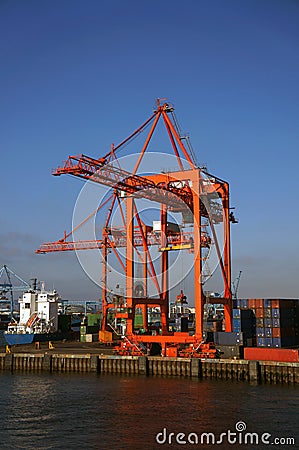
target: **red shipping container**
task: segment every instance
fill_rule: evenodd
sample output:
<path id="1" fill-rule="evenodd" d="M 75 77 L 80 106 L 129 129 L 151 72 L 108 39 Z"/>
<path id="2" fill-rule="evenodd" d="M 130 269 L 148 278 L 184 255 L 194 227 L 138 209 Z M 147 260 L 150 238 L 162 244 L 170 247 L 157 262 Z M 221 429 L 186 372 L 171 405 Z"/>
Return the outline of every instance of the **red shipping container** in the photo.
<path id="1" fill-rule="evenodd" d="M 280 338 L 281 336 L 281 329 L 279 328 L 272 328 L 272 337 L 275 337 Z"/>
<path id="2" fill-rule="evenodd" d="M 255 299 L 255 308 L 264 308 L 264 299 Z"/>
<path id="3" fill-rule="evenodd" d="M 272 299 L 271 302 L 271 307 L 274 308 L 279 308 L 280 304 L 280 300 L 278 299 Z"/>
<path id="4" fill-rule="evenodd" d="M 255 314 L 256 318 L 263 318 L 264 316 L 264 309 L 262 308 L 257 308 Z"/>
<path id="5" fill-rule="evenodd" d="M 265 361 L 291 362 L 299 362 L 299 351 L 294 349 L 269 348 L 257 347 L 250 347 L 244 348 L 244 359 L 248 360 Z"/>
<path id="6" fill-rule="evenodd" d="M 248 299 L 248 308 L 250 309 L 255 308 L 255 301 L 257 300 L 253 299 Z"/>

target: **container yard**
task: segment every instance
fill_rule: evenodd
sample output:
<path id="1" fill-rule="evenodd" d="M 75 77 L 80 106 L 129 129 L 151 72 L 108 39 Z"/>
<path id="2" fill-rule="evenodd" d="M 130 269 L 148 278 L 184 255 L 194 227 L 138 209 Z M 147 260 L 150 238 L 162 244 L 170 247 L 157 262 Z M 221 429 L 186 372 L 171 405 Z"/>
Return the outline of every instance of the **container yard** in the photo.
<path id="1" fill-rule="evenodd" d="M 102 274 L 101 293 L 101 313 L 86 315 L 80 326 L 80 344 L 100 343 L 111 348 L 112 355 L 87 355 L 45 353 L 41 355 L 20 355 L 14 351 L 1 356 L 1 369 L 73 370 L 160 375 L 175 375 L 224 378 L 253 381 L 298 382 L 299 314 L 298 299 L 238 299 L 231 275 L 231 224 L 238 224 L 230 202 L 229 183 L 207 171 L 206 167 L 199 167 L 188 136 L 182 135 L 172 104 L 158 99 L 153 114 L 122 142 L 97 159 L 85 155 L 69 156 L 63 165 L 54 170 L 53 176 L 71 175 L 104 187 L 107 195 L 100 199 L 95 211 L 59 240 L 42 244 L 36 254 L 71 251 L 86 252 L 96 249 L 100 251 L 99 270 Z M 177 168 L 153 173 L 152 167 L 147 171 L 143 163 L 148 149 L 158 124 L 164 128 Z M 170 289 L 175 270 L 173 264 L 173 254 L 187 254 L 192 267 L 193 298 L 189 300 L 182 289 L 170 307 L 173 294 Z M 73 240 L 74 232 L 99 213 L 106 215 L 100 238 Z M 213 271 L 209 274 L 206 262 L 213 251 L 217 261 L 216 265 L 222 281 L 223 293 L 216 296 L 205 290 L 205 282 L 213 277 Z M 124 168 L 118 154 L 142 134 L 144 139 L 131 169 Z M 116 263 L 124 284 L 122 292 L 112 286 Z M 151 218 L 146 220 L 142 201 L 156 209 Z M 209 328 L 207 316 L 209 308 L 220 311 L 217 316 L 212 314 Z M 181 262 L 180 271 L 185 266 Z"/>

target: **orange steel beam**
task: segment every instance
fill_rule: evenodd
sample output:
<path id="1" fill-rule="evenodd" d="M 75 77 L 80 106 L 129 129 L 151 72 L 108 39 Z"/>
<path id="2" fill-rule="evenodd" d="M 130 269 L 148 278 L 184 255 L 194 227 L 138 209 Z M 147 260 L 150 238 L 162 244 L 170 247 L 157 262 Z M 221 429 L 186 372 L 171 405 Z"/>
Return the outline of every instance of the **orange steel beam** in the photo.
<path id="1" fill-rule="evenodd" d="M 156 112 L 154 112 L 149 118 L 128 137 L 116 146 L 113 146 L 113 147 L 110 152 L 107 153 L 104 157 L 104 159 L 108 159 L 109 158 L 113 155 L 115 156 L 116 151 L 126 144 L 134 137 L 144 130 L 147 125 L 151 122 L 156 115 Z"/>
<path id="2" fill-rule="evenodd" d="M 108 250 L 108 246 L 106 245 L 107 237 L 104 231 L 103 234 L 103 244 L 104 244 L 102 248 L 102 282 L 101 286 L 102 300 L 102 308 L 103 318 L 101 326 L 102 331 L 106 330 L 107 326 L 107 314 L 108 310 L 107 291 L 107 270 Z"/>
<path id="3" fill-rule="evenodd" d="M 113 194 L 112 194 L 91 213 L 79 224 L 70 232 L 67 234 L 65 231 L 64 237 L 60 240 L 56 242 L 61 242 L 66 241 L 67 238 L 72 235 L 75 231 L 81 227 L 86 223 L 102 209 L 113 197 Z"/>
<path id="4" fill-rule="evenodd" d="M 134 240 L 134 200 L 132 196 L 128 196 L 126 200 L 126 236 L 127 240 L 126 251 L 126 305 L 128 309 L 132 311 L 133 315 L 132 318 L 128 317 L 127 323 L 127 327 L 126 331 L 129 335 L 133 333 L 134 316 L 133 306 L 134 286 L 134 248 L 133 244 Z"/>
<path id="5" fill-rule="evenodd" d="M 165 121 L 166 128 L 172 145 L 175 155 L 177 159 L 177 161 L 181 171 L 183 171 L 184 170 L 182 162 L 180 157 L 179 154 L 174 138 L 171 132 L 171 130 L 168 123 L 166 122 Z"/>
<path id="6" fill-rule="evenodd" d="M 82 155 L 77 156 L 69 156 L 63 167 L 58 167 L 53 173 L 54 176 L 59 176 L 63 174 L 68 174 L 104 185 L 118 191 L 123 191 L 130 195 L 135 194 L 140 197 L 161 203 L 169 204 L 180 209 L 185 203 L 192 208 L 192 205 L 188 205 L 189 195 L 188 191 L 174 188 L 167 188 L 164 183 L 157 186 L 151 178 L 137 175 L 133 175 L 129 172 L 114 166 L 110 163 L 106 165 L 106 161 L 98 160 Z"/>
<path id="7" fill-rule="evenodd" d="M 160 287 L 157 278 L 155 270 L 153 265 L 151 266 L 146 265 L 146 273 L 152 280 L 157 290 L 157 292 L 160 296 Z M 144 262 L 147 261 L 146 255 L 148 254 L 146 252 L 145 254 L 145 258 L 142 258 L 141 252 L 139 251 L 137 247 L 135 247 L 136 253 L 142 263 L 146 263 Z M 150 259 L 151 264 L 152 264 L 152 260 Z M 149 257 L 150 255 L 148 251 Z M 153 271 L 154 269 L 154 273 Z"/>
<path id="8" fill-rule="evenodd" d="M 202 339 L 203 333 L 203 305 L 204 301 L 203 294 L 201 276 L 202 276 L 201 233 L 201 202 L 200 198 L 201 190 L 201 185 L 199 177 L 200 175 L 199 171 L 194 171 L 194 174 L 192 182 L 193 206 L 194 206 L 194 287 L 195 309 L 195 335 L 198 339 Z"/>
<path id="9" fill-rule="evenodd" d="M 230 225 L 229 212 L 230 214 L 229 205 L 229 186 L 227 182 L 223 186 L 223 193 L 222 197 L 224 213 L 225 220 L 224 221 L 224 267 L 225 269 L 227 282 L 225 286 L 224 297 L 231 299 L 229 304 L 224 304 L 224 311 L 225 325 L 226 331 L 231 332 L 232 330 L 232 309 L 233 305 L 231 287 L 231 253 L 230 230 Z"/>
<path id="10" fill-rule="evenodd" d="M 97 240 L 75 241 L 65 241 L 61 240 L 56 242 L 51 242 L 42 244 L 39 249 L 36 250 L 35 253 L 40 254 L 68 251 L 86 250 L 97 249 L 103 249 L 103 239 Z"/>
<path id="11" fill-rule="evenodd" d="M 117 250 L 113 244 L 112 246 L 112 243 L 108 235 L 107 234 L 106 239 L 105 247 L 110 247 L 114 253 L 118 260 L 120 264 L 124 271 L 125 271 L 125 266 Z"/>
<path id="12" fill-rule="evenodd" d="M 116 201 L 117 195 L 118 194 L 114 193 L 113 196 L 112 202 L 108 211 L 108 213 L 106 221 L 105 226 L 108 227 L 114 207 Z"/>
<path id="13" fill-rule="evenodd" d="M 90 240 L 68 241 L 62 239 L 58 241 L 41 244 L 40 248 L 35 251 L 35 253 L 40 254 L 57 252 L 87 250 L 98 249 L 102 249 L 103 245 L 103 239 L 95 240 Z M 190 232 L 182 232 L 178 234 L 172 234 L 167 236 L 167 246 L 175 247 L 177 245 L 183 243 L 188 243 L 193 234 Z M 126 237 L 116 236 L 112 233 L 113 239 L 110 239 L 105 245 L 111 248 L 126 247 Z M 161 246 L 161 236 L 154 234 L 147 234 L 147 246 Z M 134 237 L 134 246 L 137 247 L 143 246 L 142 236 L 139 232 L 135 230 Z M 211 244 L 211 239 L 203 230 L 202 235 L 202 242 L 205 247 L 209 247 Z"/>
<path id="14" fill-rule="evenodd" d="M 161 115 L 161 111 L 159 110 L 154 121 L 150 131 L 147 137 L 143 147 L 140 153 L 139 157 L 133 170 L 132 175 L 135 175 L 138 169 L 145 152 L 147 148 L 151 138 L 153 134 L 157 124 L 159 120 Z"/>
<path id="15" fill-rule="evenodd" d="M 147 252 L 144 248 L 144 254 L 143 273 L 144 291 L 144 295 L 146 299 L 147 297 Z M 143 327 L 147 332 L 148 328 L 148 308 L 146 304 L 145 305 L 141 305 L 142 315 L 143 321 Z M 146 229 L 145 228 L 144 233 L 146 233 Z"/>
<path id="16" fill-rule="evenodd" d="M 147 177 L 141 177 L 137 175 L 132 175 L 128 172 L 110 165 L 100 165 L 97 160 L 82 155 L 77 157 L 70 156 L 64 166 L 56 169 L 55 175 L 70 174 L 94 181 L 105 185 L 117 190 L 122 190 L 130 194 L 136 194 L 141 197 L 154 201 L 167 204 L 180 210 L 188 206 L 193 211 L 192 198 L 189 186 L 177 188 L 175 182 L 180 172 L 176 172 L 165 174 L 148 175 Z M 221 183 L 213 183 L 212 187 L 207 185 L 205 187 L 206 193 L 213 193 L 222 189 Z M 182 171 L 186 178 L 190 178 L 192 171 Z"/>
<path id="17" fill-rule="evenodd" d="M 167 115 L 167 114 L 164 109 L 162 112 L 165 123 L 167 123 L 178 144 L 182 151 L 184 156 L 192 169 L 195 169 L 195 166 L 191 158 L 190 157 L 188 152 L 182 142 L 180 137 L 177 132 L 171 121 Z"/>
<path id="18" fill-rule="evenodd" d="M 117 199 L 119 207 L 120 212 L 123 225 L 125 228 L 125 218 L 121 202 L 118 196 L 117 195 Z"/>
<path id="19" fill-rule="evenodd" d="M 224 239 L 224 263 L 225 271 L 227 275 L 227 280 L 226 289 L 224 295 L 226 297 L 231 297 L 231 256 L 230 227 L 230 220 L 229 216 L 230 212 L 229 203 L 229 186 L 227 182 L 223 186 L 223 191 L 222 195 L 223 207 L 225 217 L 224 224 L 225 222 Z"/>
<path id="20" fill-rule="evenodd" d="M 194 336 L 190 336 L 189 333 L 179 332 L 177 333 L 170 333 L 167 335 L 134 335 L 134 342 L 156 343 L 170 343 L 168 344 L 175 343 L 183 343 L 181 344 L 188 343 L 193 343 L 198 342 L 198 339 Z"/>
<path id="21" fill-rule="evenodd" d="M 215 245 L 218 258 L 220 267 L 222 274 L 225 287 L 225 288 L 227 291 L 227 293 L 230 289 L 228 284 L 228 280 L 226 270 L 223 261 L 221 253 L 221 250 L 219 246 L 217 236 L 213 222 L 212 220 L 210 223 L 210 224 L 212 232 Z"/>
<path id="22" fill-rule="evenodd" d="M 201 185 L 201 195 L 206 196 L 206 202 L 201 201 L 201 215 L 210 219 L 211 227 L 212 228 L 214 222 L 224 222 L 225 228 L 225 245 L 226 245 L 224 253 L 225 257 L 225 265 L 222 261 L 220 249 L 218 245 L 218 254 L 222 268 L 227 296 L 231 295 L 230 290 L 231 278 L 230 273 L 231 269 L 230 244 L 230 223 L 229 210 L 230 212 L 229 203 L 229 187 L 227 183 L 214 176 L 211 182 L 205 183 L 201 176 L 202 170 L 198 169 L 194 171 L 198 171 Z M 194 173 L 193 169 L 181 172 L 173 172 L 166 174 L 160 174 L 149 176 L 147 177 L 152 180 L 157 184 L 162 183 L 162 179 L 168 185 L 179 180 L 184 181 L 192 181 Z M 216 217 L 212 207 L 206 207 L 204 203 L 209 203 L 209 195 L 214 193 L 217 192 L 222 202 L 222 211 L 221 216 L 216 212 Z M 217 237 L 215 233 L 214 236 L 215 242 L 217 242 Z"/>
<path id="23" fill-rule="evenodd" d="M 151 276 L 159 294 L 160 296 L 160 289 L 154 265 L 153 264 L 149 251 L 146 234 L 144 234 L 144 232 L 140 218 L 135 203 L 134 204 L 134 210 L 138 225 L 140 229 L 142 240 L 142 244 L 151 269 Z"/>
<path id="24" fill-rule="evenodd" d="M 161 281 L 162 290 L 161 295 L 163 302 L 161 306 L 161 317 L 162 333 L 168 333 L 168 320 L 169 298 L 168 275 L 168 251 L 162 251 L 161 260 L 161 271 L 162 283 Z M 167 237 L 166 239 L 167 231 L 167 210 L 166 205 L 161 204 L 161 243 L 162 247 L 165 247 L 167 243 Z"/>

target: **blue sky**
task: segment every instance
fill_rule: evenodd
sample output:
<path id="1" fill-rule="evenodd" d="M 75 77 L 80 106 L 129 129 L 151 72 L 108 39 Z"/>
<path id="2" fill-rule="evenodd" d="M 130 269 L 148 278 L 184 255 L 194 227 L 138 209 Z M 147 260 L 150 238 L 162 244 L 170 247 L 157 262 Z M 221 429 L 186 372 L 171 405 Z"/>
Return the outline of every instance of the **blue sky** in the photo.
<path id="1" fill-rule="evenodd" d="M 83 153 L 95 157 L 105 154 L 113 142 L 118 143 L 150 115 L 156 98 L 165 97 L 174 104 L 182 128 L 189 133 L 199 162 L 207 165 L 210 172 L 230 182 L 232 203 L 240 223 L 232 227 L 233 274 L 243 271 L 239 292 L 241 297 L 298 297 L 299 250 L 298 235 L 299 212 L 297 198 L 299 185 L 298 168 L 299 61 L 298 56 L 299 32 L 299 3 L 291 0 L 202 0 L 126 1 L 11 1 L 1 0 L 0 5 L 1 98 L 0 113 L 1 180 L 2 206 L 0 240 L 0 264 L 6 264 L 26 280 L 34 275 L 60 290 L 65 298 L 94 299 L 99 297 L 99 290 L 84 274 L 74 254 L 34 255 L 34 251 L 42 242 L 53 241 L 62 236 L 64 229 L 70 230 L 73 207 L 82 186 L 81 180 L 68 177 L 53 178 L 50 172 L 70 154 Z"/>

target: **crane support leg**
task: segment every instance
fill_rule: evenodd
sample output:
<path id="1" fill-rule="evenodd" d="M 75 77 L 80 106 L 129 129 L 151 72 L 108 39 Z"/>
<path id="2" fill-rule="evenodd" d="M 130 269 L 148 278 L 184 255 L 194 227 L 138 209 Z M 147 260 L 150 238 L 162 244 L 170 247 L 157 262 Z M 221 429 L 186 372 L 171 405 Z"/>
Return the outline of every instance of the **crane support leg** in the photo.
<path id="1" fill-rule="evenodd" d="M 192 180 L 192 190 L 194 210 L 194 284 L 195 306 L 195 318 L 196 324 L 195 335 L 197 339 L 201 340 L 203 335 L 203 304 L 204 300 L 203 296 L 201 274 L 202 276 L 201 243 L 201 205 L 200 194 L 201 186 L 198 172 L 194 172 L 194 180 Z"/>
<path id="2" fill-rule="evenodd" d="M 135 311 L 133 311 L 134 282 L 134 200 L 132 196 L 128 196 L 126 200 L 126 261 L 126 306 L 128 311 L 127 326 L 126 333 L 130 335 L 133 333 L 134 315 Z M 135 304 L 134 307 L 135 310 Z"/>
<path id="3" fill-rule="evenodd" d="M 163 334 L 168 332 L 168 311 L 169 307 L 168 278 L 168 251 L 163 251 L 161 256 L 161 260 L 162 268 L 161 266 L 162 284 L 162 291 L 161 293 L 163 301 L 161 305 L 161 318 L 162 332 Z M 167 209 L 166 205 L 161 204 L 161 240 L 162 248 L 165 248 L 167 245 L 166 237 L 167 233 Z"/>

